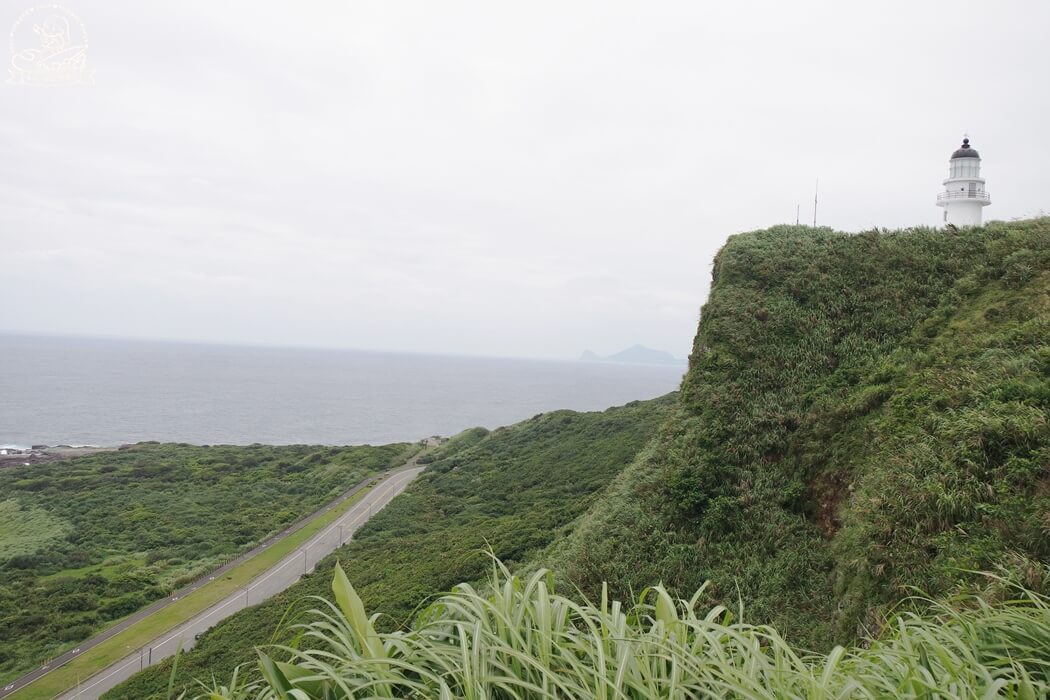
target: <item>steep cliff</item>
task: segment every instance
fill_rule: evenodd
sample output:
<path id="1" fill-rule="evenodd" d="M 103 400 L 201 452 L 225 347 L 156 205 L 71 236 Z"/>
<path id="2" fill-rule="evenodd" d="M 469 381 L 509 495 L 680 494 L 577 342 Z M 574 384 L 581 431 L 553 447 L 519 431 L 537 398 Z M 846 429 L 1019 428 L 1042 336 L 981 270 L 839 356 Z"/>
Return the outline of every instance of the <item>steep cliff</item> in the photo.
<path id="1" fill-rule="evenodd" d="M 710 578 L 712 595 L 722 602 L 742 601 L 750 621 L 772 622 L 788 637 L 818 648 L 877 631 L 887 609 L 917 588 L 935 597 L 989 584 L 971 571 L 1006 571 L 1034 589 L 1045 590 L 1050 541 L 1050 218 L 953 231 L 921 229 L 851 235 L 806 227 L 781 227 L 733 236 L 716 258 L 711 296 L 704 308 L 677 408 L 649 447 L 619 478 L 550 562 L 594 597 L 605 580 L 619 596 L 659 581 L 685 594 Z"/>

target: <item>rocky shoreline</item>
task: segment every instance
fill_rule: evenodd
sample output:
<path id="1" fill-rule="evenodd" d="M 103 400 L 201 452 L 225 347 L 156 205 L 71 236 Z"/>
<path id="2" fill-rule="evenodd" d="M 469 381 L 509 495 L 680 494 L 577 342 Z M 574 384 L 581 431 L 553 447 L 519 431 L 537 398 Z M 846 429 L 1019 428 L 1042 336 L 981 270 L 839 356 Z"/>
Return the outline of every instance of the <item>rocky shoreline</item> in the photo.
<path id="1" fill-rule="evenodd" d="M 29 448 L 5 447 L 0 449 L 0 468 L 6 467 L 25 466 L 67 459 L 119 449 L 115 447 L 81 446 L 59 445 L 55 446 L 35 445 Z"/>

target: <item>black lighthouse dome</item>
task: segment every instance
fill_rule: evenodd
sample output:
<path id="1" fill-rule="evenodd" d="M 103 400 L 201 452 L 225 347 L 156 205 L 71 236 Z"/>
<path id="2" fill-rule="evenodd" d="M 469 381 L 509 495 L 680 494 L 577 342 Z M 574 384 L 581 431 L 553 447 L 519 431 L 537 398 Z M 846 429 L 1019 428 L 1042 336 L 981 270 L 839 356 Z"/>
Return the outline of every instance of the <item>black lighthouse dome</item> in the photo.
<path id="1" fill-rule="evenodd" d="M 970 147 L 968 138 L 964 138 L 960 148 L 953 152 L 951 159 L 966 158 L 979 158 L 979 154 L 976 150 Z"/>

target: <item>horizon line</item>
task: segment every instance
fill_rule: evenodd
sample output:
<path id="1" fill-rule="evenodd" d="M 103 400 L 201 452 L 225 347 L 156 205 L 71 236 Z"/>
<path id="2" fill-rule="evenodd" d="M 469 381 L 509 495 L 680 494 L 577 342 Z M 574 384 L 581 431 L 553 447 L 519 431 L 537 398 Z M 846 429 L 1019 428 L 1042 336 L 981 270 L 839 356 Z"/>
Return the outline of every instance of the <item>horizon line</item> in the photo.
<path id="1" fill-rule="evenodd" d="M 579 357 L 547 357 L 512 355 L 491 355 L 442 351 L 420 350 L 403 350 L 332 345 L 319 345 L 242 341 L 229 341 L 205 339 L 140 336 L 52 331 L 24 330 L 0 328 L 0 336 L 97 341 L 113 341 L 134 343 L 188 345 L 235 348 L 285 350 L 301 350 L 327 352 L 342 352 L 420 356 L 488 360 L 511 360 L 591 364 L 619 364 L 633 366 L 675 366 L 654 364 L 604 361 L 600 362 L 585 362 Z M 627 349 L 641 344 L 636 342 Z"/>

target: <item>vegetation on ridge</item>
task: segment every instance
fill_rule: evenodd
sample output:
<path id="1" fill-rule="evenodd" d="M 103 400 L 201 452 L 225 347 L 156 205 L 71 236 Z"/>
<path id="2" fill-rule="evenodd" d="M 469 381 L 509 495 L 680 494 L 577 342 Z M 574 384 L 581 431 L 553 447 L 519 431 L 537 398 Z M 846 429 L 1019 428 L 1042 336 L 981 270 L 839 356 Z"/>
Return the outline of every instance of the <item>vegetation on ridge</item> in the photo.
<path id="1" fill-rule="evenodd" d="M 708 579 L 714 600 L 744 602 L 752 618 L 811 648 L 826 648 L 877 632 L 886 611 L 915 587 L 937 597 L 984 585 L 966 570 L 1010 569 L 1035 590 L 1046 591 L 1050 552 L 1050 218 L 955 231 L 922 229 L 850 235 L 805 227 L 781 227 L 732 237 L 716 259 L 711 296 L 702 313 L 691 361 L 673 418 L 549 563 L 594 598 L 606 580 L 618 597 L 661 579 L 675 592 L 691 591 Z"/>
<path id="2" fill-rule="evenodd" d="M 355 535 L 352 541 L 316 566 L 314 573 L 266 603 L 238 612 L 205 634 L 194 649 L 179 660 L 175 691 L 195 688 L 194 678 L 228 678 L 236 666 L 253 657 L 255 647 L 271 643 L 283 617 L 298 618 L 310 604 L 306 597 L 326 593 L 337 560 L 343 566 L 367 605 L 385 611 L 379 627 L 389 630 L 407 624 L 429 596 L 441 594 L 459 582 L 485 579 L 489 561 L 479 552 L 487 547 L 513 566 L 533 561 L 550 543 L 563 536 L 651 437 L 673 403 L 673 396 L 592 413 L 556 411 L 496 430 L 473 429 L 458 436 L 424 459 L 429 469 Z M 103 696 L 110 700 L 140 700 L 165 697 L 172 664 L 170 660 L 135 676 Z M 277 640 L 289 639 L 279 632 Z"/>

